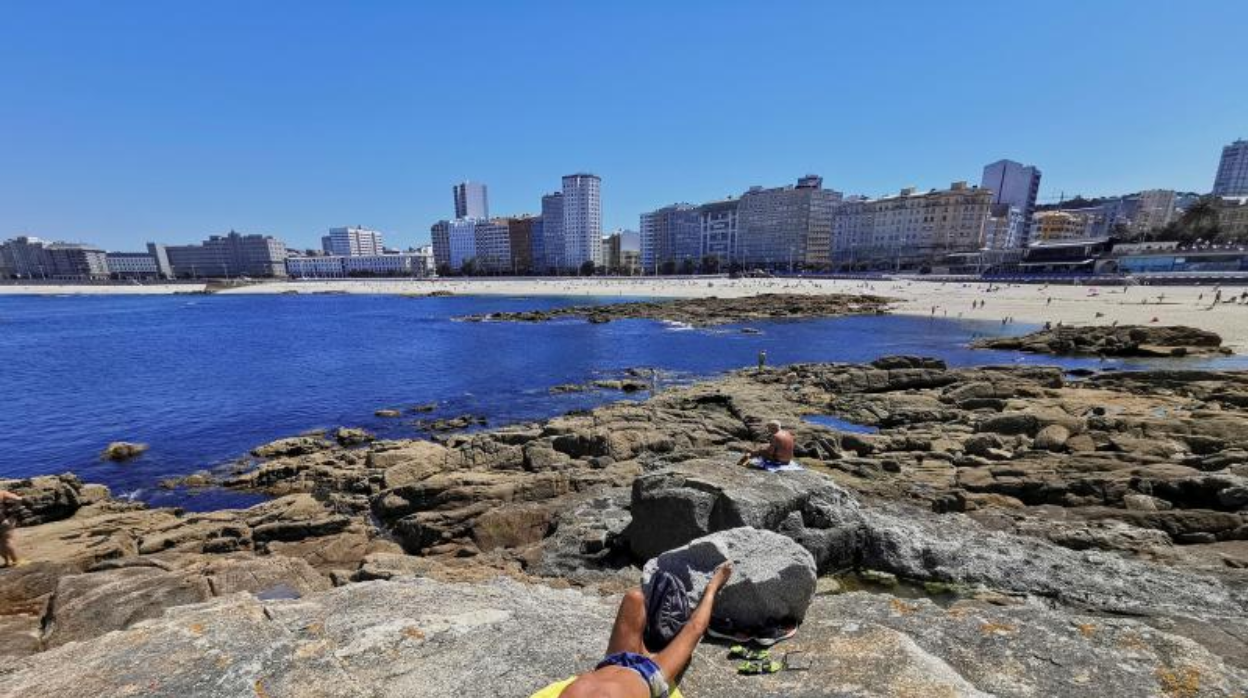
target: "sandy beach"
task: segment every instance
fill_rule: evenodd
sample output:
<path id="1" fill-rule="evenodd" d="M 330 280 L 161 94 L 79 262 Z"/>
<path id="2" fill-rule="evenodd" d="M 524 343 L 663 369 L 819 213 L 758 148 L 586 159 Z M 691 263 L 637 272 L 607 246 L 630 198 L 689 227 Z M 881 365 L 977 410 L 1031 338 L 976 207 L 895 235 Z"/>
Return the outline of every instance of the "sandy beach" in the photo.
<path id="1" fill-rule="evenodd" d="M 266 283 L 219 291 L 224 294 L 336 293 L 371 294 L 426 294 L 439 291 L 468 295 L 618 297 L 729 297 L 773 293 L 870 293 L 901 299 L 894 312 L 919 316 L 984 320 L 1017 324 L 1053 322 L 1067 324 L 1139 324 L 1188 325 L 1217 332 L 1236 351 L 1248 350 L 1248 305 L 1240 302 L 1248 287 L 1221 287 L 1221 303 L 1213 304 L 1216 291 L 1214 286 L 1138 286 L 1130 287 L 1022 284 L 1010 285 L 908 280 L 854 280 L 682 278 L 568 278 L 309 280 Z M 203 286 L 182 284 L 131 286 L 0 286 L 0 294 L 39 294 L 43 295 L 183 293 L 202 290 Z"/>

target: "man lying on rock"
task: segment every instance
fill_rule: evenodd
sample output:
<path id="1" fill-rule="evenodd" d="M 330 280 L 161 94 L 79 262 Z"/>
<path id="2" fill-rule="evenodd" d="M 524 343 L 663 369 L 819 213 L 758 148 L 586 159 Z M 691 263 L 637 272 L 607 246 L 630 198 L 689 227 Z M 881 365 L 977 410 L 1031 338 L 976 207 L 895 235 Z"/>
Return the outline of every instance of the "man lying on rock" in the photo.
<path id="1" fill-rule="evenodd" d="M 764 447 L 750 451 L 744 455 L 738 465 L 751 465 L 760 469 L 773 470 L 792 467 L 795 440 L 791 433 L 783 428 L 781 422 L 773 420 L 765 424 L 770 435 L 769 443 Z"/>
<path id="2" fill-rule="evenodd" d="M 732 574 L 731 563 L 726 562 L 717 567 L 696 608 L 687 622 L 665 648 L 653 655 L 649 654 L 643 639 L 647 625 L 646 600 L 641 588 L 630 590 L 622 599 L 607 647 L 607 655 L 593 671 L 549 686 L 534 694 L 531 698 L 673 698 L 680 698 L 680 691 L 670 686 L 688 666 L 696 647 L 709 627 L 716 595 Z"/>

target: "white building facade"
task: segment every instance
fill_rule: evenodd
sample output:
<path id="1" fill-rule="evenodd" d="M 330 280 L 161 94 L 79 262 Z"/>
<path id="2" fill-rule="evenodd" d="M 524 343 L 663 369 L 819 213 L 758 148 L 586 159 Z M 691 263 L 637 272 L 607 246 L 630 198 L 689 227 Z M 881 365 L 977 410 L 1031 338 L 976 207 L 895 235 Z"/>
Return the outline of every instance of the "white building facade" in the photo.
<path id="1" fill-rule="evenodd" d="M 563 225 L 564 253 L 563 268 L 577 270 L 586 262 L 592 262 L 596 267 L 602 264 L 602 250 L 600 242 L 602 236 L 601 213 L 601 179 L 596 175 L 585 173 L 563 176 Z"/>
<path id="2" fill-rule="evenodd" d="M 286 258 L 287 275 L 293 278 L 337 278 L 367 276 L 422 277 L 432 275 L 432 249 L 425 249 L 409 252 L 371 255 L 294 257 Z"/>
<path id="3" fill-rule="evenodd" d="M 330 229 L 328 237 L 328 247 L 325 251 L 329 254 L 341 256 L 380 255 L 384 253 L 384 249 L 381 232 L 359 227 L 340 227 Z"/>
<path id="4" fill-rule="evenodd" d="M 1174 219 L 1176 208 L 1176 192 L 1172 190 L 1158 190 L 1140 191 L 1131 226 L 1140 232 L 1147 232 L 1164 227 Z"/>

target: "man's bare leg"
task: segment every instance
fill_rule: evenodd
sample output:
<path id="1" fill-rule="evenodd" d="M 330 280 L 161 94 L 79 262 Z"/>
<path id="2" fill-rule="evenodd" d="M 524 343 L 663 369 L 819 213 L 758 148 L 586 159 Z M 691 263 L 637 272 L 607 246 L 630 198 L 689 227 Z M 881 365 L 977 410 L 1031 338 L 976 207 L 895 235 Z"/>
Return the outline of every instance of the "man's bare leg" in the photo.
<path id="1" fill-rule="evenodd" d="M 626 593 L 620 604 L 607 648 L 608 655 L 620 652 L 630 652 L 640 654 L 646 654 L 643 638 L 646 621 L 645 596 L 640 588 L 635 588 Z"/>
<path id="2" fill-rule="evenodd" d="M 669 682 L 674 682 L 687 667 L 698 644 L 709 627 L 715 596 L 732 574 L 732 565 L 726 562 L 717 568 L 697 607 L 686 624 L 666 648 L 653 657 L 653 661 L 658 665 L 664 676 Z"/>
<path id="3" fill-rule="evenodd" d="M 13 542 L 13 530 L 6 530 L 0 533 L 0 555 L 3 559 L 5 566 L 16 566 L 19 561 Z"/>

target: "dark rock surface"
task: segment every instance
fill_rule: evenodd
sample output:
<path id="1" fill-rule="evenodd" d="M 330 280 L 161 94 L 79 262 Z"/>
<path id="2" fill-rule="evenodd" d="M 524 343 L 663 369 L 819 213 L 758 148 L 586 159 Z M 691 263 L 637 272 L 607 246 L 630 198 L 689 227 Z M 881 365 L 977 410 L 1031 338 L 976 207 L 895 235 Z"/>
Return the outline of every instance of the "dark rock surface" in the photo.
<path id="1" fill-rule="evenodd" d="M 877 296 L 833 294 L 825 295 L 763 294 L 755 296 L 735 298 L 699 298 L 586 306 L 573 306 L 548 310 L 504 312 L 470 316 L 463 319 L 470 321 L 542 322 L 560 318 L 583 318 L 592 323 L 603 323 L 621 319 L 652 319 L 701 326 L 716 325 L 766 319 L 829 317 L 886 313 L 892 299 Z"/>
<path id="2" fill-rule="evenodd" d="M 1016 337 L 985 338 L 974 341 L 971 346 L 975 348 L 1011 350 L 1060 355 L 1088 355 L 1154 357 L 1176 357 L 1215 354 L 1231 354 L 1231 349 L 1222 346 L 1222 338 L 1214 332 L 1184 326 L 1059 326 Z"/>

